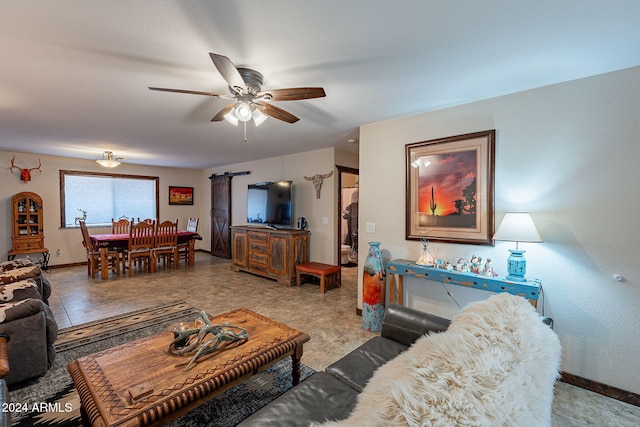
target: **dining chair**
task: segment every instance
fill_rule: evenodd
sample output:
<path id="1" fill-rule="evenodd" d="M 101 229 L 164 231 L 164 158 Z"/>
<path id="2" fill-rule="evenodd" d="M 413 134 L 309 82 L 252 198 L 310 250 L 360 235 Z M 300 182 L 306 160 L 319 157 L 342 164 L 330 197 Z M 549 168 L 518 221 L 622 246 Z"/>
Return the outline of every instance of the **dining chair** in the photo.
<path id="1" fill-rule="evenodd" d="M 155 223 L 148 223 L 143 221 L 132 225 L 130 228 L 128 245 L 127 249 L 123 251 L 123 269 L 128 269 L 129 278 L 133 275 L 133 265 L 135 261 L 143 261 L 142 265 L 146 267 L 148 271 L 155 271 L 152 261 L 152 253 L 155 243 Z"/>
<path id="2" fill-rule="evenodd" d="M 189 260 L 188 258 L 189 256 L 188 243 L 182 243 L 177 245 L 178 247 L 178 252 L 177 261 L 184 260 L 187 265 Z M 187 223 L 186 231 L 193 232 L 197 232 L 198 223 L 200 218 L 189 217 Z"/>
<path id="3" fill-rule="evenodd" d="M 130 223 L 128 219 L 124 218 L 117 220 L 117 221 L 112 218 L 112 222 L 111 231 L 112 234 L 129 234 Z"/>
<path id="4" fill-rule="evenodd" d="M 154 219 L 148 218 L 142 219 L 142 221 L 140 217 L 137 218 L 131 217 L 130 224 L 130 226 L 141 222 L 145 222 L 149 224 L 158 223 L 153 220 Z M 134 260 L 135 265 L 137 266 L 138 262 L 138 260 Z"/>
<path id="5" fill-rule="evenodd" d="M 87 256 L 87 261 L 88 275 L 93 279 L 96 273 L 101 272 L 100 252 L 94 249 L 91 243 L 90 235 L 87 227 L 84 221 L 79 222 L 83 237 L 83 245 L 85 248 Z M 117 251 L 107 251 L 108 268 L 118 274 L 120 274 L 120 257 Z"/>
<path id="6" fill-rule="evenodd" d="M 157 225 L 158 221 L 151 218 L 146 218 L 141 220 L 138 216 L 137 221 L 138 223 L 143 222 L 150 223 L 148 224 L 156 223 Z"/>
<path id="7" fill-rule="evenodd" d="M 116 221 L 112 217 L 112 221 L 111 232 L 113 234 L 129 234 L 130 224 L 129 220 L 125 218 L 122 218 Z M 119 256 L 119 262 L 123 264 L 123 250 L 124 249 L 120 248 L 116 250 Z"/>
<path id="8" fill-rule="evenodd" d="M 178 258 L 177 233 L 178 235 L 178 219 L 174 222 L 167 220 L 157 225 L 155 231 L 155 245 L 152 251 L 152 262 L 155 269 L 161 257 L 163 260 L 163 265 L 166 267 L 169 262 L 173 262 L 173 268 L 177 268 Z"/>
<path id="9" fill-rule="evenodd" d="M 192 232 L 197 232 L 198 222 L 199 222 L 199 218 L 195 218 L 191 217 L 188 220 L 186 230 Z"/>

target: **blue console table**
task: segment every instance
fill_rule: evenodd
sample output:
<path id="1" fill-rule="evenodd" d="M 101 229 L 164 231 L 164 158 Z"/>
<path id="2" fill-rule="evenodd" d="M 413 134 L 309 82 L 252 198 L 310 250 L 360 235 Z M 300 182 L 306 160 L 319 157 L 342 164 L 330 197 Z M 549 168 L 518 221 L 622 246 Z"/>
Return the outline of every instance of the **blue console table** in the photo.
<path id="1" fill-rule="evenodd" d="M 530 301 L 535 308 L 541 289 L 541 281 L 537 279 L 529 279 L 525 282 L 511 282 L 503 279 L 476 274 L 454 271 L 419 265 L 412 261 L 399 259 L 387 262 L 386 269 L 389 282 L 389 302 L 403 305 L 403 277 L 406 276 L 419 278 L 438 282 L 494 292 L 507 292 L 515 295 L 519 295 Z"/>

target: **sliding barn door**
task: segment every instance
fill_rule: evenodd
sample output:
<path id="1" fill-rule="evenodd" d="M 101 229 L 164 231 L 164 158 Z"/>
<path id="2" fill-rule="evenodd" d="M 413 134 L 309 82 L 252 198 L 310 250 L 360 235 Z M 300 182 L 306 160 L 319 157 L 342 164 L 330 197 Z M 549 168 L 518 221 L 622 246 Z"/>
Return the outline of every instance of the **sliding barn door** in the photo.
<path id="1" fill-rule="evenodd" d="M 212 233 L 211 240 L 212 244 L 211 251 L 212 255 L 227 259 L 231 259 L 231 231 L 230 227 L 231 217 L 231 182 L 232 176 L 228 175 L 210 176 L 211 182 L 211 196 L 212 204 L 211 227 Z"/>

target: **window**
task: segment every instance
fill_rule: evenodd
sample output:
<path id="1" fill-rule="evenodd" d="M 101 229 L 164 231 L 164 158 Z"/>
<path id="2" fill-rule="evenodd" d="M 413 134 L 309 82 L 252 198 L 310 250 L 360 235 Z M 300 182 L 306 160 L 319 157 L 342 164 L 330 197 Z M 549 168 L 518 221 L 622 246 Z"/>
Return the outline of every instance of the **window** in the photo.
<path id="1" fill-rule="evenodd" d="M 159 181 L 158 177 L 60 170 L 61 204 L 61 227 L 77 227 L 76 217 L 82 217 L 86 211 L 85 221 L 88 225 L 101 226 L 111 226 L 111 219 L 128 218 L 159 218 Z"/>

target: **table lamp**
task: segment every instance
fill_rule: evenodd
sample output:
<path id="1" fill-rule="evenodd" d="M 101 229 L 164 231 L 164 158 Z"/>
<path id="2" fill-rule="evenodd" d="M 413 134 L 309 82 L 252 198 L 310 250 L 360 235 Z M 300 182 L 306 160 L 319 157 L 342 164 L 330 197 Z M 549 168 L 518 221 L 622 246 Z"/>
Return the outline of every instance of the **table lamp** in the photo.
<path id="1" fill-rule="evenodd" d="M 495 240 L 516 242 L 516 249 L 510 249 L 510 255 L 507 262 L 507 269 L 508 273 L 505 280 L 517 282 L 525 282 L 526 265 L 526 261 L 523 255 L 525 251 L 518 249 L 518 242 L 544 242 L 529 213 L 515 212 L 506 213 L 493 238 Z"/>

